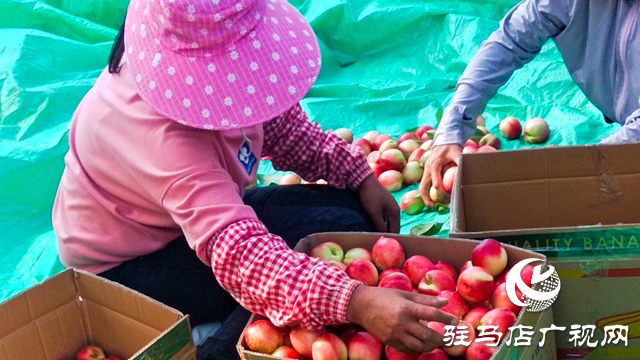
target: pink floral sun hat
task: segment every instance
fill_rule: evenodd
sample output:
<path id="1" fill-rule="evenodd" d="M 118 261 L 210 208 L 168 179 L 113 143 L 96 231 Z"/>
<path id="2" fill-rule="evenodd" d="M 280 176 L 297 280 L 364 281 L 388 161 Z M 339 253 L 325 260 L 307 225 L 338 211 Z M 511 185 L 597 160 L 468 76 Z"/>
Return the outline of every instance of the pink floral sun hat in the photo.
<path id="1" fill-rule="evenodd" d="M 216 130 L 247 127 L 265 122 L 283 113 L 297 103 L 309 90 L 317 78 L 321 64 L 318 42 L 308 23 L 298 11 L 284 0 L 131 0 L 128 10 L 125 27 L 125 57 L 129 72 L 142 98 L 160 113 L 171 119 L 192 127 Z"/>

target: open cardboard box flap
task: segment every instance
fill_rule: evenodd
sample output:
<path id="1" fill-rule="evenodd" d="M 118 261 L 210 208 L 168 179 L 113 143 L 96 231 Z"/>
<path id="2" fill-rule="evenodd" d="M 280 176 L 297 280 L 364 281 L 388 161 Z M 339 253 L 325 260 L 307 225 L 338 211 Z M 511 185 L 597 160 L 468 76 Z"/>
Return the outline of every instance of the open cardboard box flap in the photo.
<path id="1" fill-rule="evenodd" d="M 97 344 L 104 348 L 107 354 L 120 357 L 124 359 L 132 358 L 150 347 L 157 340 L 180 325 L 189 329 L 187 316 L 154 300 L 118 284 L 88 273 L 69 269 L 58 274 L 14 297 L 0 305 L 0 318 L 2 322 L 0 329 L 0 359 L 41 360 L 60 360 L 73 357 L 80 348 L 88 344 Z M 187 339 L 184 334 L 172 340 L 179 341 L 178 350 L 188 346 L 191 341 L 189 330 Z"/>

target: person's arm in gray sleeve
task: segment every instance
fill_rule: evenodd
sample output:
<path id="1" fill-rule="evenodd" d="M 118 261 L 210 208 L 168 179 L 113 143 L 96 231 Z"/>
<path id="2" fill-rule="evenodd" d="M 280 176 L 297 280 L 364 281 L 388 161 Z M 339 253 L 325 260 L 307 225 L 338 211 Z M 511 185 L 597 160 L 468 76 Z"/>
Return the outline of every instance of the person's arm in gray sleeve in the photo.
<path id="1" fill-rule="evenodd" d="M 450 104 L 445 109 L 434 139 L 434 146 L 424 168 L 423 178 L 420 184 L 420 192 L 427 207 L 434 208 L 434 204 L 429 195 L 431 186 L 442 193 L 442 168 L 449 163 L 457 163 L 462 149 L 461 146 L 476 130 L 475 118 L 482 113 L 487 103 L 495 94 L 500 87 L 507 82 L 515 70 L 532 60 L 539 52 L 548 39 L 561 33 L 570 19 L 575 1 L 587 1 L 585 0 L 524 0 L 510 10 L 501 21 L 498 29 L 481 46 L 478 52 L 470 62 L 458 82 L 454 96 Z"/>
<path id="2" fill-rule="evenodd" d="M 482 45 L 468 65 L 457 83 L 455 94 L 450 104 L 445 109 L 434 139 L 434 145 L 457 144 L 462 145 L 476 130 L 475 118 L 483 112 L 487 103 L 510 78 L 513 72 L 532 60 L 540 51 L 547 40 L 561 33 L 570 19 L 573 0 L 526 0 L 521 2 L 508 12 L 506 16 L 501 20 L 499 28 Z"/>
<path id="3" fill-rule="evenodd" d="M 621 128 L 611 135 L 601 140 L 600 144 L 618 144 L 627 143 L 640 142 L 640 109 L 638 109 L 625 120 L 625 124 Z"/>

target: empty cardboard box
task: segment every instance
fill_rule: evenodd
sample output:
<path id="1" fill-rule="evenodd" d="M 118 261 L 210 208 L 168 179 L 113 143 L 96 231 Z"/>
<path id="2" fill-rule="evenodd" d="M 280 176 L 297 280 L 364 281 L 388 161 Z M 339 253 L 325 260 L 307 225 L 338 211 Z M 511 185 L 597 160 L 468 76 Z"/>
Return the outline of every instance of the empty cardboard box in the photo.
<path id="1" fill-rule="evenodd" d="M 10 299 L 0 305 L 0 360 L 58 360 L 75 359 L 76 353 L 85 345 L 100 345 L 108 355 L 133 360 L 196 360 L 196 350 L 192 340 L 188 316 L 120 285 L 91 274 L 68 269 Z"/>
<path id="2" fill-rule="evenodd" d="M 414 255 L 424 255 L 434 262 L 440 260 L 448 262 L 458 269 L 471 258 L 471 253 L 478 242 L 473 240 L 404 236 L 389 233 L 387 236 L 397 239 L 403 246 L 407 258 Z M 553 322 L 552 307 L 540 312 L 521 311 L 516 324 L 531 326 L 535 329 L 530 346 L 507 346 L 503 343 L 491 359 L 496 360 L 516 359 L 539 360 L 547 360 L 556 359 L 555 342 L 553 336 L 547 336 L 543 347 L 538 346 L 542 336 L 539 329 L 550 327 Z M 345 252 L 352 248 L 361 247 L 371 250 L 375 242 L 382 234 L 360 233 L 323 233 L 312 235 L 300 241 L 294 250 L 308 254 L 314 246 L 327 241 L 332 241 L 340 245 Z M 545 259 L 543 255 L 506 245 L 505 247 L 509 258 L 509 267 L 524 259 L 531 258 Z M 241 335 L 237 345 L 238 351 L 243 360 L 273 360 L 278 358 L 248 350 Z M 262 317 L 252 315 L 247 325 Z"/>

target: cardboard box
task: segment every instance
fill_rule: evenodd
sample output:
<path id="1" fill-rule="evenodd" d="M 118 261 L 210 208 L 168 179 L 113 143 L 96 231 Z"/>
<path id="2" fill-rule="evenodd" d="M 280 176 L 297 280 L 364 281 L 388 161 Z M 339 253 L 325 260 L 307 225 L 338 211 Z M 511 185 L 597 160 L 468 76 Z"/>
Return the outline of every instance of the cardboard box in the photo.
<path id="1" fill-rule="evenodd" d="M 420 237 L 405 236 L 388 234 L 388 236 L 395 238 L 403 245 L 407 258 L 414 255 L 423 255 L 434 261 L 440 260 L 448 262 L 458 269 L 470 259 L 473 248 L 477 245 L 477 241 L 440 238 Z M 518 318 L 518 323 L 527 326 L 532 326 L 535 331 L 531 346 L 507 346 L 503 343 L 500 348 L 492 358 L 494 360 L 518 359 L 535 360 L 547 360 L 556 359 L 555 340 L 553 336 L 547 336 L 544 347 L 537 346 L 542 336 L 538 330 L 550 326 L 553 322 L 553 316 L 552 307 L 544 311 L 535 313 L 523 311 Z M 333 241 L 342 246 L 345 252 L 351 248 L 360 247 L 371 249 L 381 234 L 359 233 L 325 233 L 312 235 L 300 241 L 294 250 L 308 254 L 315 245 L 328 241 Z M 509 256 L 509 267 L 521 260 L 531 258 L 545 259 L 543 255 L 506 245 L 505 248 Z M 242 335 L 237 344 L 238 352 L 243 360 L 270 360 L 278 358 L 267 355 L 246 350 Z M 247 325 L 261 317 L 253 315 Z"/>
<path id="2" fill-rule="evenodd" d="M 75 359 L 75 355 L 84 345 L 95 344 L 103 347 L 108 355 L 133 360 L 195 360 L 196 350 L 191 337 L 191 330 L 187 316 L 152 299 L 112 282 L 91 274 L 69 269 L 10 299 L 0 305 L 0 360 L 56 360 Z"/>
<path id="3" fill-rule="evenodd" d="M 640 289 L 637 285 L 640 280 L 640 212 L 636 209 L 640 203 L 640 144 L 609 146 L 584 146 L 511 151 L 481 154 L 464 154 L 461 159 L 452 199 L 450 236 L 454 237 L 479 239 L 494 238 L 504 243 L 543 253 L 557 270 L 561 278 L 562 290 L 553 306 L 556 325 L 561 326 L 602 324 L 612 320 L 629 325 L 629 347 L 609 345 L 595 349 L 577 345 L 570 341 L 568 331 L 556 335 L 559 359 L 640 358 L 640 326 L 635 325 L 635 314 L 640 313 Z"/>
<path id="4" fill-rule="evenodd" d="M 640 238 L 640 213 L 636 210 L 640 201 L 640 144 L 607 146 L 586 146 L 509 151 L 481 154 L 462 154 L 452 200 L 451 224 L 450 233 L 452 237 L 469 238 L 499 237 L 501 241 L 544 253 L 548 256 L 600 255 L 623 249 L 625 254 L 640 254 L 638 242 Z"/>

